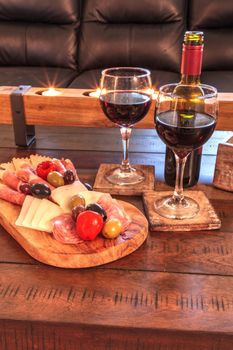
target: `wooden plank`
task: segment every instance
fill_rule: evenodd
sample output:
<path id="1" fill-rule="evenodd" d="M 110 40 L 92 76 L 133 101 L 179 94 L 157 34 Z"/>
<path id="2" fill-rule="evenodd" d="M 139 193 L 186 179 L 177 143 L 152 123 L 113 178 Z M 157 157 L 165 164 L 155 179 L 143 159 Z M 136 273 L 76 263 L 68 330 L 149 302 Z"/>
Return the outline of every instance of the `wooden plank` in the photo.
<path id="1" fill-rule="evenodd" d="M 2 265 L 0 267 L 0 280 L 1 284 L 0 297 L 0 319 L 28 321 L 67 323 L 75 325 L 82 325 L 117 328 L 163 330 L 187 332 L 207 332 L 211 334 L 218 333 L 226 334 L 233 333 L 233 304 L 232 300 L 233 278 L 229 277 L 196 275 L 188 275 L 168 273 L 154 273 L 142 271 L 123 271 L 100 269 L 91 269 L 79 271 L 70 271 L 37 266 L 15 265 Z"/>
<path id="2" fill-rule="evenodd" d="M 87 325 L 75 325 L 63 323 L 64 324 L 36 322 L 24 322 L 8 320 L 0 320 L 0 349 L 21 350 L 29 349 L 46 350 L 80 350 L 84 349 L 93 350 L 120 350 L 133 349 L 144 350 L 194 350 L 198 349 L 205 350 L 232 350 L 233 344 L 232 336 L 219 333 L 217 334 L 208 334 L 201 332 L 189 332 L 183 333 L 178 331 L 174 332 L 170 331 L 152 330 L 131 329 L 108 327 L 104 333 L 102 327 L 91 327 Z"/>
<path id="3" fill-rule="evenodd" d="M 87 90 L 79 89 L 60 89 L 61 94 L 57 96 L 43 96 L 37 93 L 43 89 L 36 87 L 30 89 L 24 96 L 25 115 L 27 124 L 36 125 L 61 125 L 87 127 L 114 127 L 113 123 L 106 118 L 101 110 L 99 102 L 97 98 L 90 97 L 83 95 Z M 217 129 L 222 130 L 233 130 L 233 120 L 232 116 L 233 102 L 233 93 L 219 93 L 219 117 L 217 125 Z M 1 117 L 0 122 L 2 124 L 12 124 L 12 119 L 10 101 L 10 95 L 16 87 L 8 87 L 4 86 L 0 88 L 0 113 Z M 154 128 L 154 119 L 155 101 L 153 100 L 150 110 L 146 117 L 135 126 L 139 128 Z"/>

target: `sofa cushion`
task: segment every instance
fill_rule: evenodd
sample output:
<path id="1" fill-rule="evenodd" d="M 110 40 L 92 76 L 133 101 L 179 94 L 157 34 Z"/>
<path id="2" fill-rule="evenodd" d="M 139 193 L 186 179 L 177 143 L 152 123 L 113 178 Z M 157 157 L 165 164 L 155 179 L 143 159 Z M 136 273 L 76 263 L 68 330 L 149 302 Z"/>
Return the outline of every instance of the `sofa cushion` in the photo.
<path id="1" fill-rule="evenodd" d="M 101 74 L 102 69 L 98 69 L 96 70 L 92 70 L 86 71 L 77 76 L 72 82 L 69 86 L 69 88 L 77 88 L 92 89 L 96 89 L 99 85 Z M 174 73 L 165 71 L 152 70 L 151 72 L 153 87 L 156 89 L 162 85 L 168 83 L 174 82 L 178 82 L 180 80 L 180 76 L 178 73 Z"/>
<path id="2" fill-rule="evenodd" d="M 233 71 L 233 11 L 232 0 L 224 0 L 224 2 L 217 0 L 190 0 L 190 30 L 200 30 L 204 31 L 205 38 L 204 39 L 205 45 L 203 59 L 203 70 L 229 70 Z"/>
<path id="3" fill-rule="evenodd" d="M 41 68 L 43 67 L 0 67 L 0 85 L 5 86 L 31 85 L 35 87 L 46 87 L 50 86 L 63 87 L 67 87 L 70 82 L 77 76 L 77 73 L 71 69 L 47 67 Z"/>
<path id="4" fill-rule="evenodd" d="M 60 67 L 76 69 L 77 47 L 77 30 L 79 26 L 79 0 L 58 0 L 54 1 L 46 0 L 41 1 L 33 0 L 22 1 L 16 0 L 0 0 L 0 65 L 4 66 L 43 66 Z"/>
<path id="5" fill-rule="evenodd" d="M 185 21 L 186 1 L 182 0 L 149 0 L 145 1 L 125 0 L 84 0 L 83 5 L 82 24 L 80 40 L 80 46 L 78 59 L 80 71 L 104 68 L 115 66 L 142 66 L 150 69 L 165 70 L 179 72 L 181 53 L 181 45 L 185 28 Z"/>
<path id="6" fill-rule="evenodd" d="M 202 82 L 216 87 L 219 92 L 232 92 L 233 88 L 233 70 L 228 70 L 226 71 L 206 71 L 202 72 L 202 74 L 201 78 Z"/>

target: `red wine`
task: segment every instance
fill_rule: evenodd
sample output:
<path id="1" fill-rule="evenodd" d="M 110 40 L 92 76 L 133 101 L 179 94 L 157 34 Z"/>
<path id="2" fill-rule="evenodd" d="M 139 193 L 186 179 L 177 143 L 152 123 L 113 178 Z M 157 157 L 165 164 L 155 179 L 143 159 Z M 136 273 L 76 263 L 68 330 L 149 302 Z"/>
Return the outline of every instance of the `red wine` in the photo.
<path id="1" fill-rule="evenodd" d="M 211 115 L 189 111 L 179 110 L 181 111 L 169 111 L 158 114 L 156 120 L 156 127 L 158 134 L 165 144 L 171 148 L 182 158 L 195 149 L 200 147 L 209 139 L 213 132 L 215 128 L 216 120 Z"/>
<path id="2" fill-rule="evenodd" d="M 101 107 L 105 114 L 111 121 L 120 126 L 129 127 L 135 124 L 141 120 L 147 113 L 151 105 L 151 101 L 150 97 L 146 94 L 140 92 L 134 91 L 113 91 L 100 96 L 100 101 Z"/>

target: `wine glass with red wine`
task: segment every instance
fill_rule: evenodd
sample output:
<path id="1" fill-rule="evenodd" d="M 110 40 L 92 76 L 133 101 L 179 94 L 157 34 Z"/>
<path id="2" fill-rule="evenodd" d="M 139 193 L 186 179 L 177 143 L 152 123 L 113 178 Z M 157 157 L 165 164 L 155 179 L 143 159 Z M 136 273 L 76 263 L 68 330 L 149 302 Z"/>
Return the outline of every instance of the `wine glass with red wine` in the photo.
<path id="1" fill-rule="evenodd" d="M 123 145 L 123 160 L 120 166 L 112 169 L 107 173 L 106 172 L 105 177 L 110 183 L 118 185 L 131 185 L 139 183 L 143 181 L 145 177 L 143 172 L 141 170 L 133 168 L 129 163 L 128 154 L 129 141 L 132 127 L 146 116 L 151 104 L 151 80 L 150 71 L 146 69 L 133 67 L 121 67 L 117 68 L 111 68 L 103 70 L 100 85 L 101 90 L 100 97 L 100 104 L 103 111 L 108 119 L 120 127 Z"/>
<path id="2" fill-rule="evenodd" d="M 161 216 L 173 219 L 188 219 L 194 217 L 199 211 L 199 204 L 191 198 L 183 195 L 183 178 L 185 163 L 188 156 L 191 152 L 205 144 L 212 134 L 215 128 L 218 114 L 218 108 L 217 91 L 214 87 L 202 84 L 200 86 L 201 93 L 186 98 L 184 94 L 180 95 L 176 84 L 169 84 L 161 87 L 159 91 L 155 116 L 155 123 L 157 132 L 159 136 L 166 145 L 171 148 L 174 153 L 176 161 L 176 180 L 174 192 L 172 196 L 167 196 L 154 202 L 155 209 Z"/>

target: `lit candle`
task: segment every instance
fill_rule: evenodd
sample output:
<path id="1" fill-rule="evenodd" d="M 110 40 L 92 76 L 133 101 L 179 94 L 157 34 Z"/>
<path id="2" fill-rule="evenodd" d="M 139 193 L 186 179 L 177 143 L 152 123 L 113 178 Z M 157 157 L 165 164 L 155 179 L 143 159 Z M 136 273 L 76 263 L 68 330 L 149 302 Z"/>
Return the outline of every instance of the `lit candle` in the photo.
<path id="1" fill-rule="evenodd" d="M 49 88 L 49 89 L 42 92 L 42 95 L 45 96 L 56 96 L 61 94 L 61 91 L 59 91 L 52 87 Z"/>
<path id="2" fill-rule="evenodd" d="M 99 87 L 98 89 L 89 93 L 89 96 L 92 97 L 99 98 L 101 91 Z"/>

